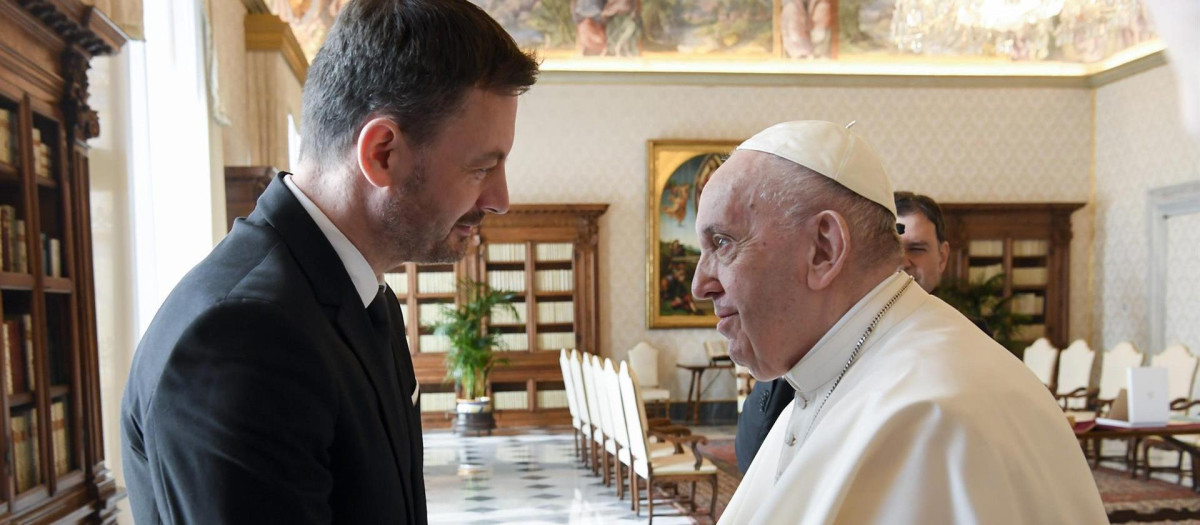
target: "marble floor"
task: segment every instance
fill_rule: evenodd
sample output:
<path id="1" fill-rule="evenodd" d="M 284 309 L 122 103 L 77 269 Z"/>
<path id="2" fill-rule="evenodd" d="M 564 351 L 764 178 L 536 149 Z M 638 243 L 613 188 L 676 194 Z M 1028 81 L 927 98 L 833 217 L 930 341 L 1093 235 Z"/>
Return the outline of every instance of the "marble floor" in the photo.
<path id="1" fill-rule="evenodd" d="M 428 432 L 425 436 L 425 478 L 430 524 L 598 524 L 643 523 L 647 521 L 645 501 L 639 518 L 631 511 L 629 497 L 618 501 L 613 488 L 607 487 L 575 458 L 570 429 L 556 430 L 524 430 L 521 434 L 472 437 L 461 437 L 448 432 Z M 655 523 L 667 525 L 697 523 L 670 506 L 659 507 L 660 500 L 656 499 Z"/>

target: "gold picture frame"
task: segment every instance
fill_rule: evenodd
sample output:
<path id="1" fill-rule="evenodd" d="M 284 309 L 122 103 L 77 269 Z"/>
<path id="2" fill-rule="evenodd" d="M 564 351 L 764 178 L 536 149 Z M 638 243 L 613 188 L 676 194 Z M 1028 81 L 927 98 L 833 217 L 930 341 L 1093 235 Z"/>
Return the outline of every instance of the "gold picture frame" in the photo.
<path id="1" fill-rule="evenodd" d="M 647 323 L 649 328 L 712 328 L 717 322 L 711 301 L 698 301 L 691 297 L 691 284 L 699 254 L 699 239 L 695 232 L 695 219 L 698 201 L 704 185 L 712 174 L 740 142 L 735 141 L 663 140 L 649 140 L 647 144 Z"/>

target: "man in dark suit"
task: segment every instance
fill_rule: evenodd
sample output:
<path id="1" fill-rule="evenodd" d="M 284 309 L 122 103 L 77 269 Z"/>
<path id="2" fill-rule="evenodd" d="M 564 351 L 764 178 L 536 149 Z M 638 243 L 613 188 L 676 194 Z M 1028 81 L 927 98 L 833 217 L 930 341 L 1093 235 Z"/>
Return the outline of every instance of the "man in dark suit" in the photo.
<path id="1" fill-rule="evenodd" d="M 538 67 L 487 14 L 465 0 L 356 0 L 348 2 L 309 71 L 303 102 L 303 142 L 296 174 L 281 173 L 268 187 L 249 218 L 238 220 L 227 238 L 180 282 L 160 309 L 137 349 L 122 407 L 123 461 L 134 517 L 138 524 L 169 523 L 427 523 L 418 392 L 397 298 L 383 283 L 382 274 L 404 262 L 447 262 L 462 257 L 475 228 L 487 213 L 504 213 L 509 207 L 504 162 L 513 142 L 517 97 L 534 83 Z"/>

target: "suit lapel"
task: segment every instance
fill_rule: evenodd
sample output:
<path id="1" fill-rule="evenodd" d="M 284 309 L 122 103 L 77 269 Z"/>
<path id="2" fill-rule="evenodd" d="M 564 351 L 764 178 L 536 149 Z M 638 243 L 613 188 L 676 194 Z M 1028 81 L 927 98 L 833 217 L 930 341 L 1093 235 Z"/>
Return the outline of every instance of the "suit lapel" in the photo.
<path id="1" fill-rule="evenodd" d="M 413 435 L 404 431 L 409 420 L 407 407 L 399 406 L 399 387 L 389 376 L 394 365 L 386 361 L 383 349 L 377 348 L 369 318 L 342 262 L 323 233 L 284 183 L 283 178 L 287 173 L 282 171 L 271 183 L 259 199 L 249 220 L 261 219 L 270 224 L 280 235 L 305 275 L 317 299 L 332 315 L 334 323 L 347 345 L 359 361 L 376 395 L 394 458 L 406 489 L 413 487 L 412 468 L 412 449 L 407 446 Z M 404 494 L 409 512 L 414 512 L 409 489 Z"/>

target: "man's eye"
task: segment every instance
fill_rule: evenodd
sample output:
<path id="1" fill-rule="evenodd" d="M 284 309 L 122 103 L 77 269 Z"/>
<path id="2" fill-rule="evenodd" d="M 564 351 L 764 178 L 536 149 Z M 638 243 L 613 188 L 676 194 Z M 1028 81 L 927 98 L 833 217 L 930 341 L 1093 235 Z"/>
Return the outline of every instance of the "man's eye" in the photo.
<path id="1" fill-rule="evenodd" d="M 712 241 L 715 248 L 720 249 L 728 245 L 731 241 L 727 237 L 721 236 L 715 236 Z"/>

